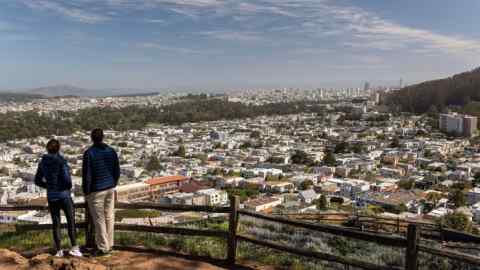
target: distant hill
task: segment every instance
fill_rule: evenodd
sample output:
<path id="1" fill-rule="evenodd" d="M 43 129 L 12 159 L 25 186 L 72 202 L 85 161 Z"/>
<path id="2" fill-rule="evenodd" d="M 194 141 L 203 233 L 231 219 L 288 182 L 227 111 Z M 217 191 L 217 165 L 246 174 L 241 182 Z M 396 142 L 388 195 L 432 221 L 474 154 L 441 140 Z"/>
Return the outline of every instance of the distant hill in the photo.
<path id="1" fill-rule="evenodd" d="M 159 95 L 159 92 L 147 92 L 143 93 L 139 92 L 141 93 L 122 94 L 115 95 L 112 97 L 141 97 L 154 96 Z"/>
<path id="2" fill-rule="evenodd" d="M 26 91 L 29 93 L 41 95 L 49 97 L 68 96 L 89 96 L 95 94 L 92 91 L 77 87 L 69 85 L 57 85 L 55 86 L 51 86 L 32 89 Z"/>
<path id="3" fill-rule="evenodd" d="M 404 112 L 423 113 L 430 111 L 441 111 L 450 106 L 459 106 L 463 107 L 471 103 L 480 101 L 480 67 L 471 71 L 458 74 L 448 78 L 424 82 L 419 84 L 409 86 L 389 94 L 384 99 L 384 103 Z"/>
<path id="4" fill-rule="evenodd" d="M 36 99 L 46 98 L 45 96 L 37 94 L 23 93 L 4 92 L 0 92 L 0 102 L 21 102 L 30 101 Z"/>
<path id="5" fill-rule="evenodd" d="M 74 96 L 79 97 L 95 97 L 118 96 L 122 96 L 129 95 L 127 96 L 147 95 L 151 95 L 154 93 L 146 92 L 141 90 L 135 89 L 100 89 L 96 90 L 92 89 L 87 89 L 69 85 L 56 85 L 54 86 L 50 86 L 38 88 L 27 90 L 24 92 L 31 94 L 38 95 L 42 95 L 48 97 L 70 97 Z"/>

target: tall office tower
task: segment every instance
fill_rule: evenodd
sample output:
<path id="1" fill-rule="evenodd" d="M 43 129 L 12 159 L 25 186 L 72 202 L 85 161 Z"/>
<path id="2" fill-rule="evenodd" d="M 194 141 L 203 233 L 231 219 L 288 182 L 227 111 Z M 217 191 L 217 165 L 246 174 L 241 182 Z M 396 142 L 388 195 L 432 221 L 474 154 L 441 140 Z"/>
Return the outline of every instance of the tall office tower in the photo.
<path id="1" fill-rule="evenodd" d="M 370 88 L 370 83 L 369 82 L 365 82 L 364 87 L 364 92 L 367 92 Z"/>
<path id="2" fill-rule="evenodd" d="M 403 88 L 403 78 L 400 78 L 399 84 L 399 88 Z"/>

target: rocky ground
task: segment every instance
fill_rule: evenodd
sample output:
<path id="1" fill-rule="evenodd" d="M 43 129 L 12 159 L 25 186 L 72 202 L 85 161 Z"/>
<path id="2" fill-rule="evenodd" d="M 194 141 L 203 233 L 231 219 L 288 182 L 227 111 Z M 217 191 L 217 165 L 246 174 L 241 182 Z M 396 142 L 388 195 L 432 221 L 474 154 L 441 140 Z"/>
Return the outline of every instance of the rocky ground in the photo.
<path id="1" fill-rule="evenodd" d="M 5 270 L 147 270 L 168 269 L 175 270 L 179 269 L 214 270 L 226 269 L 212 264 L 175 256 L 162 256 L 146 253 L 141 253 L 122 251 L 115 251 L 111 257 L 105 258 L 88 258 L 84 257 L 80 258 L 66 257 L 60 258 L 54 257 L 49 254 L 41 254 L 29 259 L 17 253 L 4 249 L 0 249 L 0 269 Z M 231 269 L 268 269 L 256 266 L 244 267 L 237 266 Z"/>

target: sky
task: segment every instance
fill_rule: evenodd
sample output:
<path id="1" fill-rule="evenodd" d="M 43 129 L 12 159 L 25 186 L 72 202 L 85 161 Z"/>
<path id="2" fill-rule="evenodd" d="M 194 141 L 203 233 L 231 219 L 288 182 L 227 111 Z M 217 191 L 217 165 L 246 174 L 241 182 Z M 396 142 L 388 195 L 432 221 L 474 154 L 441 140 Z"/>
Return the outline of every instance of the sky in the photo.
<path id="1" fill-rule="evenodd" d="M 193 89 L 228 89 L 282 87 L 361 87 L 366 80 L 374 84 L 395 84 L 402 78 L 407 84 L 448 76 L 480 66 L 480 16 L 480 1 L 472 0 L 205 0 L 3 0 L 0 14 L 0 89 L 21 89 L 62 84 L 68 84 L 86 88 Z"/>

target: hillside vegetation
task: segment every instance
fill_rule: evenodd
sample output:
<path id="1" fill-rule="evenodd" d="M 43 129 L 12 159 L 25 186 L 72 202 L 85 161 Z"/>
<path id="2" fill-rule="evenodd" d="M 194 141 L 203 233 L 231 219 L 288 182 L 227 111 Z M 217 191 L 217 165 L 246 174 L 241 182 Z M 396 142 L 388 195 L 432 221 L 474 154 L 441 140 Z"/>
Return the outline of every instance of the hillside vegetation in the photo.
<path id="1" fill-rule="evenodd" d="M 44 96 L 39 94 L 21 93 L 1 92 L 0 93 L 0 102 L 27 102 L 36 99 L 47 98 Z"/>
<path id="2" fill-rule="evenodd" d="M 0 141 L 24 138 L 30 138 L 38 136 L 67 135 L 79 130 L 90 130 L 94 128 L 110 129 L 120 131 L 144 129 L 148 124 L 164 124 L 177 125 L 189 122 L 241 119 L 266 115 L 282 115 L 306 112 L 317 112 L 322 110 L 318 107 L 304 102 L 280 103 L 261 105 L 247 105 L 240 103 L 231 102 L 221 99 L 210 99 L 200 100 L 196 99 L 183 101 L 174 104 L 161 107 L 141 107 L 133 106 L 121 108 L 96 108 L 84 109 L 77 112 L 58 112 L 40 115 L 35 112 L 13 112 L 0 115 Z"/>
<path id="3" fill-rule="evenodd" d="M 429 81 L 407 87 L 389 94 L 385 98 L 385 103 L 399 111 L 415 113 L 438 112 L 444 111 L 448 106 L 459 106 L 461 111 L 463 107 L 473 102 L 480 102 L 480 67 L 471 71 L 458 74 L 448 78 L 437 80 Z M 470 112 L 475 114 L 480 113 L 480 111 L 470 110 Z M 476 108 L 479 106 L 473 106 Z"/>

